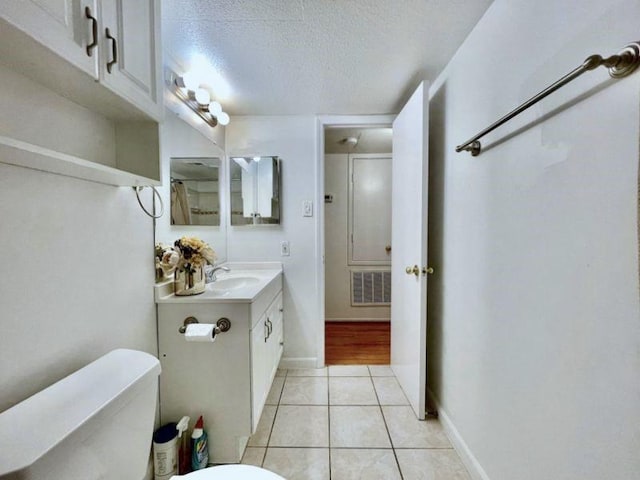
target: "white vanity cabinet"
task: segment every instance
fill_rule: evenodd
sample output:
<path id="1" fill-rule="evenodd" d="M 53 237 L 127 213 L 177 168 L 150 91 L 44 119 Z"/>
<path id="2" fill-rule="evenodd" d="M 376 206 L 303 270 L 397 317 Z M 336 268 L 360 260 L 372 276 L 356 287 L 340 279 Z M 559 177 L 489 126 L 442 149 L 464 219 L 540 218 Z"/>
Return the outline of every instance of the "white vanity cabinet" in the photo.
<path id="1" fill-rule="evenodd" d="M 160 415 L 162 424 L 177 421 L 184 415 L 191 416 L 192 423 L 202 414 L 210 440 L 210 461 L 214 463 L 236 463 L 240 461 L 250 435 L 255 432 L 283 352 L 282 269 L 256 271 L 262 283 L 233 291 L 217 292 L 208 285 L 205 293 L 189 297 L 177 297 L 172 294 L 159 294 L 157 289 L 159 356 L 162 368 L 160 379 Z M 221 318 L 228 318 L 232 324 L 229 331 L 218 334 L 214 342 L 187 342 L 179 330 L 187 317 L 195 317 L 199 323 L 215 323 Z M 231 274 L 219 275 L 219 279 L 236 278 L 249 274 L 235 272 L 233 266 Z"/>

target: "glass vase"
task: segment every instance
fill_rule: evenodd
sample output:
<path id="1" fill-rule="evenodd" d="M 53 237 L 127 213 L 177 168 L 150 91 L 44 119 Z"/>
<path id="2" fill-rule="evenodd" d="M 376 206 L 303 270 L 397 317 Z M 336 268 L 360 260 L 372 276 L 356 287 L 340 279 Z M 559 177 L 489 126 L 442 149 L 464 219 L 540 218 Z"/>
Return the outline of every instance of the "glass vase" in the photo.
<path id="1" fill-rule="evenodd" d="M 187 265 L 181 268 L 176 269 L 174 276 L 174 288 L 175 295 L 182 296 L 194 295 L 202 293 L 205 291 L 205 280 L 204 265 L 198 266 Z"/>

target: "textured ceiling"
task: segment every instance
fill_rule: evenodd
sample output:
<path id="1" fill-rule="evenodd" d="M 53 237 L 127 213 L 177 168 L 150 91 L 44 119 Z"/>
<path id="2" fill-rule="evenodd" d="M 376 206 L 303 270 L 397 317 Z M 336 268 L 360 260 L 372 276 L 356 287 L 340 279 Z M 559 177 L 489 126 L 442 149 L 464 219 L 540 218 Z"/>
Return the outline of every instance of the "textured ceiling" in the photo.
<path id="1" fill-rule="evenodd" d="M 492 0 L 163 0 L 163 48 L 178 62 L 188 68 L 194 55 L 202 54 L 230 87 L 229 95 L 220 99 L 225 110 L 232 114 L 373 114 L 396 113 L 421 78 L 434 80 L 489 6 Z"/>

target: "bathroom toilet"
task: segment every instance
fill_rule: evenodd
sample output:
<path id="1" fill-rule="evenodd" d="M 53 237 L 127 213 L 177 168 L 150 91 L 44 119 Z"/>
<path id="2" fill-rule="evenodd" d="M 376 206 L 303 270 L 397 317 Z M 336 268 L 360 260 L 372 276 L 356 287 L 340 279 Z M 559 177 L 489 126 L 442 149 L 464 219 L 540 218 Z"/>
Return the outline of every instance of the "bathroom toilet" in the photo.
<path id="1" fill-rule="evenodd" d="M 172 480 L 182 479 L 189 480 L 279 480 L 285 480 L 280 476 L 267 470 L 257 467 L 246 465 L 223 465 L 221 466 L 208 468 L 187 474 L 183 476 L 173 476 Z"/>
<path id="2" fill-rule="evenodd" d="M 37 480 L 41 479 L 88 480 L 143 480 L 148 471 L 151 440 L 154 426 L 160 365 L 156 358 L 146 353 L 133 350 L 119 349 L 111 352 L 65 378 L 0 414 L 0 480 Z M 204 469 L 181 476 L 172 476 L 176 480 L 285 480 L 278 475 L 258 467 L 243 465 L 224 465 Z"/>

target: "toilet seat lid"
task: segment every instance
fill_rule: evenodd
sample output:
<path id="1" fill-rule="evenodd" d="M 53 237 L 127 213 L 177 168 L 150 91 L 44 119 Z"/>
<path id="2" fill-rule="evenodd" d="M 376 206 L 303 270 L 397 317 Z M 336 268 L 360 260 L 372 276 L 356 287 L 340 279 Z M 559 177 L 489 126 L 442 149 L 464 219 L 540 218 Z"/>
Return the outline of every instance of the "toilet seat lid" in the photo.
<path id="1" fill-rule="evenodd" d="M 272 472 L 258 467 L 247 465 L 220 465 L 222 466 L 211 467 L 200 470 L 181 476 L 175 476 L 171 479 L 200 480 L 285 480 L 284 478 Z"/>

